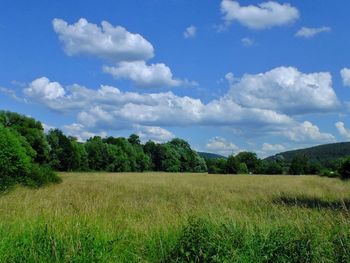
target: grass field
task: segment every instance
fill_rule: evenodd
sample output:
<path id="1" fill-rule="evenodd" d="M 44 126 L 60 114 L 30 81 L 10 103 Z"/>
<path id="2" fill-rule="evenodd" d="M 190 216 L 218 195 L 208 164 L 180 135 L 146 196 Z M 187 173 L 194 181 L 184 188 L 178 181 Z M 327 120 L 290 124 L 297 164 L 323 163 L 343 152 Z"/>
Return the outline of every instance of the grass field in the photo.
<path id="1" fill-rule="evenodd" d="M 39 189 L 30 189 L 19 187 L 0 197 L 0 262 L 350 262 L 350 183 L 338 180 L 313 176 L 237 176 L 200 174 L 134 173 L 113 174 L 103 173 L 61 173 L 63 183 Z"/>

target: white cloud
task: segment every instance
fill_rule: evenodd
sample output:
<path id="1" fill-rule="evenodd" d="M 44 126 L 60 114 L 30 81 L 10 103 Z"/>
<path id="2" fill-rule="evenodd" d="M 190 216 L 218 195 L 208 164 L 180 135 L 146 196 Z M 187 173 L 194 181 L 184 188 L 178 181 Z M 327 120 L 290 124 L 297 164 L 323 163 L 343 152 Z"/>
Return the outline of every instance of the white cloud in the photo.
<path id="1" fill-rule="evenodd" d="M 191 25 L 192 26 L 187 27 L 183 34 L 184 38 L 188 39 L 191 38 L 195 38 L 197 33 L 197 28 L 195 26 Z"/>
<path id="2" fill-rule="evenodd" d="M 182 85 L 194 85 L 197 83 L 186 80 L 182 80 L 174 78 L 170 68 L 163 63 L 158 63 L 147 65 L 146 61 L 154 57 L 154 49 L 151 43 L 147 41 L 144 37 L 138 34 L 128 32 L 125 28 L 118 26 L 114 27 L 110 23 L 103 21 L 100 26 L 89 22 L 82 17 L 77 23 L 70 25 L 65 21 L 61 19 L 53 19 L 53 25 L 54 29 L 64 46 L 65 51 L 69 55 L 75 55 L 84 54 L 102 58 L 114 65 L 112 66 L 103 65 L 103 71 L 113 76 L 118 79 L 127 79 L 133 81 L 137 87 L 150 87 L 154 88 L 163 87 L 174 87 Z M 189 33 L 195 34 L 195 29 L 189 28 Z"/>
<path id="3" fill-rule="evenodd" d="M 305 121 L 301 123 L 295 123 L 295 126 L 287 129 L 283 131 L 280 133 L 293 141 L 298 142 L 308 141 L 324 143 L 330 142 L 334 142 L 335 138 L 332 134 L 328 133 L 322 133 L 319 129 L 319 127 L 315 125 L 308 121 Z"/>
<path id="4" fill-rule="evenodd" d="M 64 20 L 55 18 L 52 23 L 55 31 L 59 36 L 59 38 L 63 44 L 65 50 L 68 55 L 74 55 L 83 54 L 96 56 L 108 60 L 116 62 L 123 61 L 147 60 L 154 56 L 154 50 L 152 44 L 149 42 L 141 35 L 128 32 L 125 28 L 118 26 L 114 27 L 109 23 L 105 21 L 101 22 L 101 27 L 93 23 L 89 23 L 86 19 L 82 18 L 74 24 L 70 25 Z"/>
<path id="5" fill-rule="evenodd" d="M 278 2 L 270 1 L 259 4 L 256 6 L 252 5 L 246 6 L 240 6 L 239 1 L 226 0 L 222 0 L 221 5 L 221 11 L 224 16 L 223 18 L 227 24 L 237 21 L 243 25 L 249 28 L 256 29 L 263 29 L 270 28 L 276 26 L 280 26 L 292 23 L 299 18 L 299 13 L 298 9 L 294 7 L 289 4 L 279 4 Z"/>
<path id="6" fill-rule="evenodd" d="M 297 31 L 295 35 L 297 37 L 311 38 L 321 33 L 328 32 L 332 31 L 330 27 L 323 27 L 315 28 L 303 27 Z"/>
<path id="7" fill-rule="evenodd" d="M 273 144 L 267 143 L 263 143 L 262 147 L 262 151 L 267 152 L 280 152 L 285 150 L 286 149 L 283 145 L 279 144 Z"/>
<path id="8" fill-rule="evenodd" d="M 343 85 L 349 87 L 350 85 L 350 69 L 348 68 L 343 68 L 340 72 L 343 82 Z"/>
<path id="9" fill-rule="evenodd" d="M 57 82 L 50 82 L 49 78 L 43 77 L 42 77 L 37 79 L 30 83 L 28 87 L 24 89 L 24 93 L 29 97 L 32 97 L 41 100 L 49 100 L 49 101 L 64 97 L 65 93 L 65 91 L 63 87 Z"/>
<path id="10" fill-rule="evenodd" d="M 70 136 L 76 137 L 79 142 L 83 142 L 90 138 L 95 136 L 106 137 L 107 135 L 107 133 L 106 132 L 102 132 L 96 133 L 88 131 L 84 126 L 84 125 L 76 123 L 72 123 L 74 124 L 64 126 L 64 131 Z"/>
<path id="11" fill-rule="evenodd" d="M 238 103 L 244 107 L 253 108 L 266 109 L 287 114 L 301 114 L 317 112 L 328 112 L 336 110 L 340 105 L 336 95 L 332 87 L 332 79 L 331 74 L 327 72 L 323 72 L 307 74 L 300 72 L 295 68 L 291 67 L 279 67 L 267 72 L 253 75 L 247 74 L 243 76 L 241 80 L 232 86 L 228 95 L 234 99 Z"/>
<path id="12" fill-rule="evenodd" d="M 153 141 L 157 143 L 163 143 L 169 141 L 175 137 L 175 135 L 169 131 L 163 128 L 155 126 L 148 126 L 136 125 L 133 127 L 137 130 L 136 134 L 140 136 L 140 137 L 144 142 L 149 140 Z"/>
<path id="13" fill-rule="evenodd" d="M 322 133 L 317 126 L 308 122 L 300 123 L 287 114 L 291 112 L 295 113 L 294 106 L 298 109 L 307 105 L 308 112 L 304 108 L 303 113 L 310 112 L 325 112 L 322 100 L 313 98 L 313 93 L 304 92 L 308 88 L 317 90 L 313 74 L 303 76 L 304 81 L 296 80 L 303 74 L 293 69 L 294 75 L 291 79 L 285 71 L 280 71 L 280 77 L 276 72 L 271 76 L 267 73 L 255 75 L 245 75 L 240 81 L 235 79 L 234 74 L 228 74 L 226 78 L 234 83 L 228 93 L 220 98 L 205 103 L 198 99 L 186 96 L 179 96 L 171 92 L 148 93 L 128 92 L 121 91 L 117 88 L 109 86 L 102 86 L 96 90 L 87 88 L 76 84 L 64 87 L 56 82 L 51 82 L 46 78 L 35 79 L 23 93 L 29 98 L 53 110 L 76 114 L 77 122 L 82 132 L 98 133 L 102 131 L 129 129 L 135 128 L 135 125 L 150 127 L 163 127 L 208 126 L 223 127 L 242 132 L 247 135 L 252 134 L 282 136 L 294 141 L 311 141 L 334 140 L 333 136 L 327 133 Z M 156 128 L 148 128 L 147 133 L 163 131 Z M 327 96 L 327 89 L 319 91 L 321 96 Z M 315 99 L 321 107 L 312 106 Z M 292 107 L 288 105 L 289 100 L 293 101 Z M 140 131 L 146 135 L 146 128 Z M 245 78 L 253 79 L 246 83 Z M 309 101 L 303 100 L 306 95 Z M 306 81 L 308 85 L 300 85 Z M 241 93 L 241 87 L 246 93 Z M 278 92 L 278 89 L 283 89 L 283 92 Z M 252 100 L 242 100 L 248 97 Z M 258 87 L 257 91 L 251 87 Z M 51 90 L 55 91 L 52 96 Z M 34 83 L 45 83 L 40 85 Z M 42 99 L 46 97 L 51 99 Z"/>
<path id="14" fill-rule="evenodd" d="M 169 67 L 162 63 L 147 65 L 145 61 L 137 61 L 133 62 L 120 62 L 116 67 L 104 66 L 103 71 L 110 74 L 116 78 L 121 79 L 128 79 L 133 81 L 137 86 L 142 87 L 158 88 L 161 87 L 174 87 L 179 86 L 185 84 L 185 81 L 173 78 L 173 75 Z"/>
<path id="15" fill-rule="evenodd" d="M 215 137 L 211 139 L 210 139 L 208 143 L 206 145 L 206 149 L 212 152 L 226 156 L 238 153 L 240 150 L 238 146 L 237 146 L 233 143 L 228 141 L 224 138 L 220 137 Z"/>
<path id="16" fill-rule="evenodd" d="M 255 41 L 253 39 L 246 37 L 244 38 L 243 39 L 242 37 L 241 42 L 244 47 L 250 47 L 254 45 Z"/>
<path id="17" fill-rule="evenodd" d="M 335 125 L 340 135 L 344 137 L 346 140 L 350 140 L 350 130 L 346 128 L 344 123 L 342 122 L 337 122 Z"/>

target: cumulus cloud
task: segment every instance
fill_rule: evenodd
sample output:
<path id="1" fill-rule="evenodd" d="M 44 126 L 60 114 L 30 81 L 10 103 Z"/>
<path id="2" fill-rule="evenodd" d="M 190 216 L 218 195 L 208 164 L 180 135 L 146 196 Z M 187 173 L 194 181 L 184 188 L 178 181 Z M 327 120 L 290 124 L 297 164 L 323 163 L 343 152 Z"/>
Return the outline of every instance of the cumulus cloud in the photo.
<path id="1" fill-rule="evenodd" d="M 136 127 L 144 127 L 139 131 L 145 135 L 157 132 L 167 134 L 158 127 L 212 126 L 241 130 L 246 134 L 273 135 L 282 136 L 294 141 L 330 141 L 335 138 L 330 134 L 321 132 L 317 126 L 307 121 L 302 123 L 295 120 L 290 113 L 297 113 L 324 112 L 333 108 L 327 104 L 332 98 L 332 89 L 329 83 L 328 75 L 323 73 L 303 74 L 292 68 L 284 68 L 284 70 L 253 75 L 245 75 L 241 80 L 237 80 L 232 73 L 225 77 L 232 82 L 232 86 L 226 95 L 205 103 L 199 99 L 186 96 L 179 96 L 171 92 L 148 93 L 124 92 L 115 87 L 109 86 L 102 86 L 96 90 L 75 84 L 64 87 L 57 82 L 52 82 L 44 77 L 33 81 L 24 91 L 26 98 L 44 105 L 53 110 L 76 114 L 78 126 L 82 132 L 89 132 L 96 133 L 107 130 L 113 130 L 132 129 Z M 319 84 L 316 80 L 325 80 L 326 84 Z M 75 125 L 75 131 L 79 131 Z M 321 74 L 320 79 L 317 74 Z"/>
<path id="2" fill-rule="evenodd" d="M 240 150 L 240 148 L 233 143 L 228 141 L 224 138 L 220 137 L 215 137 L 211 139 L 210 139 L 208 143 L 206 145 L 206 149 L 212 152 L 220 154 L 226 156 L 238 153 Z"/>
<path id="3" fill-rule="evenodd" d="M 103 71 L 110 74 L 116 78 L 121 79 L 128 79 L 133 81 L 137 86 L 142 87 L 158 88 L 161 87 L 174 87 L 182 85 L 186 82 L 178 79 L 174 79 L 173 75 L 169 67 L 162 63 L 147 65 L 145 61 L 136 61 L 134 62 L 120 62 L 116 67 L 104 66 Z"/>
<path id="4" fill-rule="evenodd" d="M 319 127 L 315 125 L 308 121 L 305 121 L 301 123 L 295 123 L 295 126 L 287 129 L 283 131 L 281 131 L 281 134 L 285 136 L 291 140 L 297 142 L 309 141 L 322 143 L 333 142 L 335 141 L 335 137 L 332 134 L 328 133 L 322 133 L 319 128 Z"/>
<path id="5" fill-rule="evenodd" d="M 340 135 L 344 137 L 346 140 L 350 140 L 350 130 L 346 128 L 344 123 L 342 122 L 337 122 L 336 124 L 335 122 L 335 127 L 336 127 Z"/>
<path id="6" fill-rule="evenodd" d="M 252 108 L 266 109 L 287 114 L 303 114 L 317 112 L 328 112 L 333 111 L 339 108 L 340 104 L 332 86 L 332 79 L 331 74 L 327 72 L 323 72 L 307 74 L 303 73 L 292 67 L 279 67 L 267 72 L 253 75 L 248 74 L 244 75 L 239 82 L 235 83 L 231 88 L 228 95 L 233 98 L 236 102 L 245 107 Z"/>
<path id="7" fill-rule="evenodd" d="M 311 38 L 321 33 L 330 32 L 331 30 L 331 28 L 329 27 L 323 27 L 315 28 L 303 27 L 297 31 L 295 35 L 296 37 Z"/>
<path id="8" fill-rule="evenodd" d="M 136 130 L 136 134 L 140 136 L 141 140 L 145 142 L 149 140 L 153 141 L 157 143 L 163 143 L 168 141 L 174 138 L 175 136 L 174 134 L 167 130 L 163 128 L 155 126 L 151 126 L 133 125 Z"/>
<path id="9" fill-rule="evenodd" d="M 106 21 L 102 21 L 101 26 L 88 22 L 86 19 L 82 18 L 74 24 L 70 25 L 64 20 L 55 18 L 53 21 L 53 27 L 64 46 L 65 52 L 69 55 L 87 54 L 116 62 L 123 61 L 147 60 L 154 56 L 154 49 L 151 43 L 146 40 L 143 36 L 129 32 L 124 28 L 120 26 L 113 26 Z"/>
<path id="10" fill-rule="evenodd" d="M 289 4 L 279 4 L 278 2 L 270 1 L 261 3 L 257 5 L 241 6 L 238 1 L 228 0 L 222 0 L 221 5 L 221 11 L 224 16 L 223 17 L 224 21 L 229 24 L 236 21 L 245 26 L 252 29 L 263 29 L 270 28 L 276 26 L 280 26 L 292 23 L 299 18 L 299 13 L 298 9 L 294 7 Z"/>
<path id="11" fill-rule="evenodd" d="M 191 25 L 192 26 L 187 27 L 183 34 L 184 38 L 188 39 L 190 38 L 194 38 L 196 37 L 197 29 L 195 26 Z"/>
<path id="12" fill-rule="evenodd" d="M 340 72 L 343 82 L 343 85 L 349 87 L 350 85 L 350 69 L 348 68 L 343 68 Z"/>
<path id="13" fill-rule="evenodd" d="M 95 133 L 90 131 L 83 125 L 78 123 L 74 123 L 70 125 L 65 125 L 63 128 L 66 133 L 70 136 L 76 137 L 79 142 L 83 142 L 90 138 L 95 136 L 106 137 L 107 135 L 107 133 L 102 131 L 103 132 Z"/>
<path id="14" fill-rule="evenodd" d="M 267 143 L 263 143 L 262 147 L 262 151 L 267 152 L 280 152 L 285 150 L 286 149 L 283 145 L 279 144 L 273 144 Z"/>
<path id="15" fill-rule="evenodd" d="M 65 91 L 63 87 L 57 82 L 50 82 L 49 78 L 43 77 L 42 77 L 35 80 L 29 84 L 29 86 L 24 89 L 24 93 L 29 97 L 32 97 L 41 100 L 47 100 L 49 101 L 64 97 L 65 93 Z"/>

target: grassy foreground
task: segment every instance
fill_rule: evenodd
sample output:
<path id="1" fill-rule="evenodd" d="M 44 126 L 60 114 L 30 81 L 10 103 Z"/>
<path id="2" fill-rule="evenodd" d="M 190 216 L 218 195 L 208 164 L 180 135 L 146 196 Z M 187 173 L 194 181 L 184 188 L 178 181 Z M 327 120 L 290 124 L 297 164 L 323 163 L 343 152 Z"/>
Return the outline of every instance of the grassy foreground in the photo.
<path id="1" fill-rule="evenodd" d="M 239 176 L 192 174 L 145 173 L 140 174 L 74 173 L 62 173 L 63 183 L 35 190 L 19 187 L 7 194 L 0 196 L 0 262 L 350 262 L 350 183 L 334 179 L 306 176 Z"/>

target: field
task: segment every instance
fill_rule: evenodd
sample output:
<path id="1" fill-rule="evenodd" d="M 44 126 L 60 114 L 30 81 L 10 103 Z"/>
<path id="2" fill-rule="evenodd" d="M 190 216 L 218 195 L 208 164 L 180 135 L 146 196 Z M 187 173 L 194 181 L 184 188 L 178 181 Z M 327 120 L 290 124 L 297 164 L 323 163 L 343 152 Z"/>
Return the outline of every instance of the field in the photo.
<path id="1" fill-rule="evenodd" d="M 0 262 L 263 262 L 350 262 L 350 212 L 350 183 L 334 179 L 310 176 L 241 176 L 194 174 L 138 173 L 109 174 L 105 173 L 61 173 L 63 183 L 38 189 L 31 189 L 19 187 L 0 197 Z"/>

